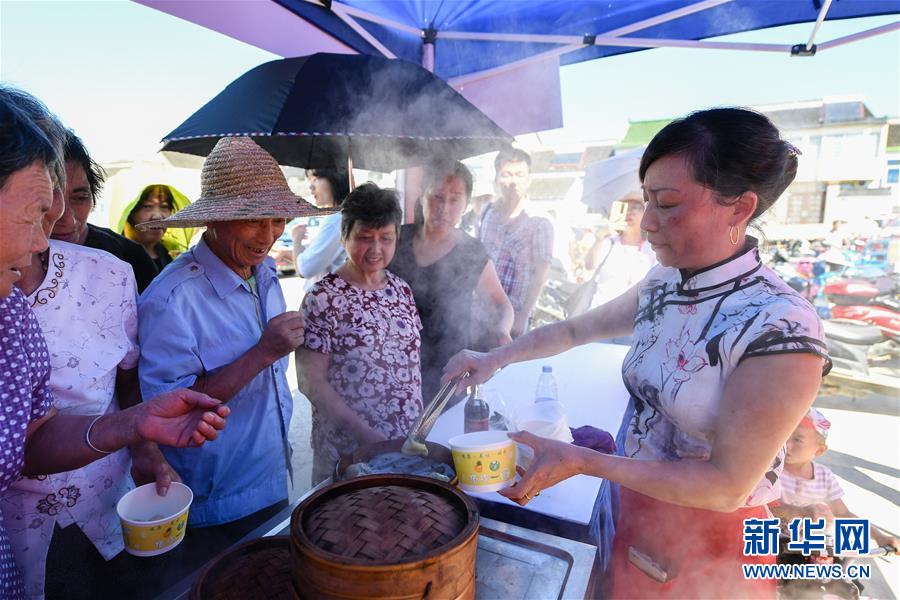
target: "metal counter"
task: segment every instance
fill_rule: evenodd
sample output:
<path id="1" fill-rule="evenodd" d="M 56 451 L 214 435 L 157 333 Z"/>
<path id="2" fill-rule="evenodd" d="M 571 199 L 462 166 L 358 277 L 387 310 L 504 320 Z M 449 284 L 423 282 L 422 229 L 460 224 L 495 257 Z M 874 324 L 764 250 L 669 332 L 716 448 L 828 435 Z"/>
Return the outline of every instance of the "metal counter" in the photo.
<path id="1" fill-rule="evenodd" d="M 480 522 L 477 556 L 476 598 L 481 599 L 584 598 L 590 593 L 596 550 L 595 546 L 483 517 Z M 331 482 L 327 480 L 309 491 L 302 497 L 244 538 L 241 542 L 266 536 L 288 534 L 290 519 L 293 509 L 310 495 Z M 159 596 L 163 600 L 185 599 L 199 569 Z"/>

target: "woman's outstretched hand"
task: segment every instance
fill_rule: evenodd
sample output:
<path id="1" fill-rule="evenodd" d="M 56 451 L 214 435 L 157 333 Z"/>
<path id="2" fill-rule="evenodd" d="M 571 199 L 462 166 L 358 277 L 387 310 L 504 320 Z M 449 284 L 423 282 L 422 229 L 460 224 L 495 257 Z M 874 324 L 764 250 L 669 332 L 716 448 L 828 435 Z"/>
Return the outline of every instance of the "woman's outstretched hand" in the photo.
<path id="1" fill-rule="evenodd" d="M 453 378 L 468 372 L 468 376 L 461 379 L 457 386 L 458 391 L 465 390 L 467 386 L 484 383 L 502 366 L 492 353 L 484 353 L 467 350 L 462 350 L 452 357 L 444 368 L 441 380 L 441 386 L 445 385 Z"/>
<path id="2" fill-rule="evenodd" d="M 231 410 L 220 402 L 202 393 L 187 389 L 178 389 L 161 394 L 129 410 L 136 410 L 136 430 L 142 438 L 165 445 L 176 447 L 202 446 L 206 441 L 216 440 L 219 431 L 225 427 L 225 421 Z"/>
<path id="3" fill-rule="evenodd" d="M 513 486 L 497 492 L 523 506 L 545 489 L 584 471 L 581 455 L 582 449 L 567 443 L 540 437 L 526 431 L 508 433 L 509 437 L 519 443 L 531 447 L 534 451 L 534 458 L 528 470 L 516 467 L 522 478 Z"/>

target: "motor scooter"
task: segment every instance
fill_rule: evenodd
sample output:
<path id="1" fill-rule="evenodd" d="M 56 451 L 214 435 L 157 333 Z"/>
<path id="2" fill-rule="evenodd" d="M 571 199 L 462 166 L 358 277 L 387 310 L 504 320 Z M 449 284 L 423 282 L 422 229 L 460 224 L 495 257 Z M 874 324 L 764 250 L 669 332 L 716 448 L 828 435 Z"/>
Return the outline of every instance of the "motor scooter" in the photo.
<path id="1" fill-rule="evenodd" d="M 857 320 L 841 319 L 829 319 L 823 321 L 825 339 L 829 355 L 832 361 L 835 374 L 847 377 L 879 375 L 889 377 L 897 377 L 900 358 L 900 343 L 895 339 L 886 337 L 878 327 Z"/>

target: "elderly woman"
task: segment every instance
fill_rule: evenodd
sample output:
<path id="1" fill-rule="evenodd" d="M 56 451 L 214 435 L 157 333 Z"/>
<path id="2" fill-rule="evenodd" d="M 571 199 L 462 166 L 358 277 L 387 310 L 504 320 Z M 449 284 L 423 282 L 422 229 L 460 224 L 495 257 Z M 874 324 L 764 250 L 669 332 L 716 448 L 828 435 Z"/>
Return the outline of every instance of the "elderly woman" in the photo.
<path id="1" fill-rule="evenodd" d="M 473 176 L 463 164 L 454 162 L 434 165 L 426 171 L 422 208 L 424 222 L 402 226 L 396 254 L 388 269 L 406 281 L 412 290 L 418 311 L 423 324 L 421 357 L 423 398 L 428 401 L 439 391 L 442 369 L 450 358 L 464 348 L 472 347 L 469 339 L 473 301 L 477 298 L 484 313 L 489 316 L 485 321 L 484 339 L 493 347 L 510 341 L 510 331 L 514 316 L 513 309 L 500 283 L 495 269 L 482 243 L 457 227 L 471 197 L 473 186 Z"/>
<path id="2" fill-rule="evenodd" d="M 139 443 L 143 439 L 179 446 L 200 445 L 208 439 L 215 439 L 229 411 L 207 395 L 185 390 L 177 390 L 125 410 L 106 414 L 60 415 L 53 406 L 53 396 L 49 385 L 51 361 L 39 324 L 23 293 L 13 286 L 30 265 L 33 255 L 47 249 L 47 239 L 42 220 L 54 203 L 50 171 L 61 164 L 62 142 L 45 124 L 50 115 L 35 99 L 17 90 L 0 87 L 0 206 L 4 206 L 4 218 L 0 220 L 0 315 L 0 405 L 0 450 L 4 459 L 0 462 L 0 492 L 5 492 L 20 475 L 34 476 L 76 469 L 109 455 L 123 447 Z M 4 523 L 0 523 L 0 598 L 18 598 L 23 596 L 22 579 L 15 565 Z M 38 106 L 45 116 L 38 124 L 29 116 Z"/>
<path id="3" fill-rule="evenodd" d="M 628 426 L 624 457 L 607 455 L 522 433 L 510 437 L 535 448 L 536 460 L 518 484 L 501 493 L 523 505 L 544 489 L 579 472 L 608 479 L 622 486 L 620 513 L 612 559 L 612 597 L 774 597 L 774 581 L 745 580 L 739 563 L 774 561 L 774 557 L 742 556 L 743 519 L 767 517 L 765 504 L 778 496 L 784 444 L 813 401 L 824 369 L 830 367 L 815 309 L 760 262 L 755 240 L 745 234 L 748 225 L 766 211 L 793 180 L 797 167 L 796 149 L 779 138 L 779 132 L 765 116 L 747 110 L 726 108 L 698 112 L 668 125 L 656 135 L 643 156 L 640 169 L 646 208 L 641 222 L 660 264 L 627 293 L 577 318 L 540 328 L 504 347 L 482 354 L 462 352 L 447 365 L 445 378 L 469 370 L 472 374 L 463 384 L 484 381 L 505 364 L 552 355 L 583 343 L 633 333 L 634 340 L 622 370 L 635 412 Z"/>
<path id="4" fill-rule="evenodd" d="M 39 321 L 50 351 L 50 390 L 60 414 L 84 414 L 113 412 L 142 402 L 137 377 L 137 295 L 131 266 L 102 251 L 51 239 L 49 249 L 35 254 L 16 285 L 25 294 Z M 71 535 L 86 536 L 106 561 L 125 549 L 115 503 L 133 487 L 128 475 L 134 456 L 133 475 L 139 484 L 157 480 L 159 493 L 165 494 L 171 480 L 180 480 L 163 457 L 156 443 L 146 442 L 104 457 L 82 468 L 62 474 L 20 479 L 5 493 L 1 507 L 29 597 L 44 597 L 44 567 L 52 541 L 59 552 L 79 557 L 53 530 L 56 523 L 79 530 Z M 57 187 L 50 210 L 45 214 L 41 225 L 47 237 L 65 208 L 64 193 Z M 48 569 L 48 579 L 59 575 Z"/>
<path id="5" fill-rule="evenodd" d="M 302 307 L 306 320 L 306 334 L 303 346 L 298 350 L 296 363 L 299 387 L 313 405 L 311 443 L 313 450 L 313 484 L 330 476 L 339 457 L 366 443 L 405 437 L 422 408 L 419 356 L 421 324 L 410 287 L 386 268 L 394 256 L 401 219 L 401 211 L 396 193 L 368 182 L 355 190 L 343 201 L 341 237 L 348 259 L 336 272 L 325 276 L 305 296 Z"/>

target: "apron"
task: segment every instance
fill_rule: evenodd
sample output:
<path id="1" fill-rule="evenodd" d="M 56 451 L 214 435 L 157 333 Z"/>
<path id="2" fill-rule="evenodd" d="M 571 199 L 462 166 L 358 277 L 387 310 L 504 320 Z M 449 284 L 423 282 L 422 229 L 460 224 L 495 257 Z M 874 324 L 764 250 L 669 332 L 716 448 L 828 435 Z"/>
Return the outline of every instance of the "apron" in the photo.
<path id="1" fill-rule="evenodd" d="M 769 517 L 765 506 L 745 508 L 729 513 L 684 507 L 657 500 L 622 487 L 620 491 L 621 505 L 611 561 L 612 591 L 610 597 L 618 599 L 631 598 L 776 598 L 776 580 L 744 580 L 742 564 L 775 564 L 776 556 L 744 556 L 743 519 Z M 646 566 L 650 561 L 667 573 L 667 581 L 661 584 L 645 571 L 654 572 L 654 565 Z M 643 570 L 635 564 L 645 565 Z"/>

